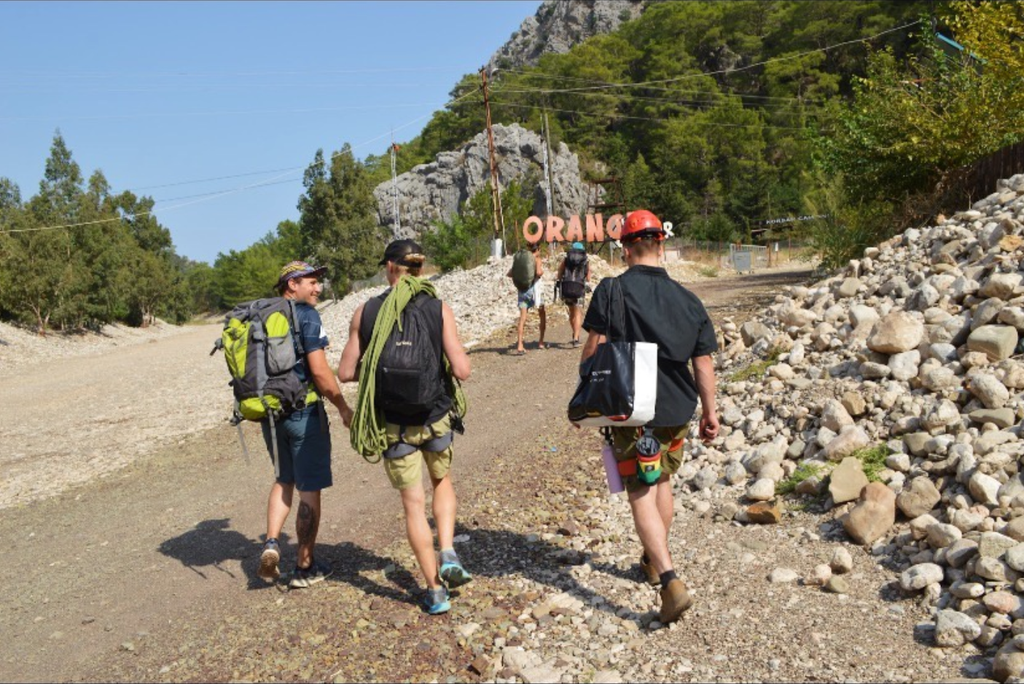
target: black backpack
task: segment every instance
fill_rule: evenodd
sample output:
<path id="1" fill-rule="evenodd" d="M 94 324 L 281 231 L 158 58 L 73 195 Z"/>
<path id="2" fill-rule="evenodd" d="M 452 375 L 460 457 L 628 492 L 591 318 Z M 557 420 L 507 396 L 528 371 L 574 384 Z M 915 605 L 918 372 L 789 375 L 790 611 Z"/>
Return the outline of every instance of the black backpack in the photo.
<path id="1" fill-rule="evenodd" d="M 565 266 L 560 285 L 561 297 L 571 299 L 581 299 L 585 293 L 585 281 L 588 259 L 586 251 L 574 249 L 568 252 L 565 258 Z"/>
<path id="2" fill-rule="evenodd" d="M 438 301 L 429 295 L 421 293 L 407 304 L 401 315 L 401 330 L 395 324 L 378 361 L 376 377 L 376 404 L 385 411 L 406 415 L 414 415 L 429 411 L 435 407 L 446 388 L 441 375 L 440 358 L 440 339 L 431 334 L 440 328 L 439 321 L 431 321 L 431 317 L 439 318 L 439 312 L 429 303 Z"/>

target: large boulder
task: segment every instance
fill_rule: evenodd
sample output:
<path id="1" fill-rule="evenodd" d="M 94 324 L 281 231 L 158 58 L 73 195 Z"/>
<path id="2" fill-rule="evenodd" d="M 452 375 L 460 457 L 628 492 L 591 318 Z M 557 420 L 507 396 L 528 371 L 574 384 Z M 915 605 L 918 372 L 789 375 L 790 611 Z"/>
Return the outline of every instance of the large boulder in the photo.
<path id="1" fill-rule="evenodd" d="M 918 318 L 910 313 L 900 310 L 895 310 L 882 318 L 876 323 L 867 343 L 868 347 L 873 351 L 888 354 L 895 354 L 916 349 L 925 336 L 925 330 L 923 322 Z"/>
<path id="2" fill-rule="evenodd" d="M 463 203 L 490 184 L 490 160 L 486 133 L 482 132 L 459 149 L 438 154 L 434 162 L 419 165 L 393 179 L 379 185 L 372 191 L 377 204 L 378 224 L 390 230 L 394 238 L 415 238 L 430 230 L 436 221 L 447 221 L 457 214 Z M 530 175 L 542 176 L 544 141 L 540 135 L 516 124 L 506 125 L 496 124 L 492 128 L 498 165 L 499 184 L 503 187 L 515 180 L 521 180 Z M 561 142 L 549 157 L 556 215 L 565 218 L 584 215 L 589 204 L 587 187 L 580 175 L 578 156 Z M 540 215 L 546 214 L 547 184 L 540 183 L 534 198 L 533 214 Z M 522 226 L 506 226 L 507 230 L 518 231 Z M 397 194 L 398 217 L 395 213 L 395 194 Z"/>
<path id="3" fill-rule="evenodd" d="M 882 483 L 872 482 L 862 488 L 860 500 L 846 515 L 842 516 L 841 521 L 847 534 L 859 544 L 868 545 L 886 534 L 895 522 L 895 494 Z"/>
<path id="4" fill-rule="evenodd" d="M 1018 341 L 1017 329 L 1007 325 L 983 325 L 971 332 L 967 340 L 967 346 L 970 351 L 977 351 L 984 352 L 991 361 L 1000 361 L 1009 358 L 1013 353 Z"/>
<path id="5" fill-rule="evenodd" d="M 625 21 L 635 19 L 641 15 L 648 3 L 643 0 L 602 0 L 598 2 L 583 0 L 544 0 L 534 15 L 526 18 L 508 41 L 493 54 L 487 65 L 489 71 L 536 65 L 543 54 L 565 54 L 575 45 L 594 36 L 613 32 Z"/>

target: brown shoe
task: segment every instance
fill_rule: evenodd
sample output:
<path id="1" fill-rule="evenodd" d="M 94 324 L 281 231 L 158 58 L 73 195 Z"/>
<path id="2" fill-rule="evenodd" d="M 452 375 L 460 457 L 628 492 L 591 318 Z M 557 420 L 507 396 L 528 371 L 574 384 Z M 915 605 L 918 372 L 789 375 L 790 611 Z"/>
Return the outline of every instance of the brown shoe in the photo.
<path id="1" fill-rule="evenodd" d="M 644 558 L 642 554 L 639 562 L 641 573 L 645 577 L 648 584 L 652 586 L 660 586 L 660 579 L 659 575 L 651 563 L 644 561 Z"/>
<path id="2" fill-rule="evenodd" d="M 693 601 L 684 582 L 678 579 L 673 579 L 660 591 L 661 599 L 661 608 L 659 614 L 659 621 L 665 624 L 675 621 L 692 605 Z"/>

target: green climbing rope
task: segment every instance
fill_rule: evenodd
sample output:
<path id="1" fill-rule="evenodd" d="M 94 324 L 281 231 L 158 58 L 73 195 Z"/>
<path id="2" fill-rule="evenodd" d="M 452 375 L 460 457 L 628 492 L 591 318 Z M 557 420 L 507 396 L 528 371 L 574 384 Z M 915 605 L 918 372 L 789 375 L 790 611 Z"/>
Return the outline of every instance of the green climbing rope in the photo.
<path id="1" fill-rule="evenodd" d="M 375 386 L 376 372 L 380 356 L 395 324 L 401 332 L 401 313 L 411 300 L 421 292 L 436 298 L 436 291 L 433 284 L 426 280 L 405 274 L 394 286 L 379 311 L 368 346 L 363 356 L 358 381 L 358 401 L 350 429 L 350 445 L 369 462 L 377 463 L 388 446 L 383 412 L 378 410 L 375 403 Z M 453 375 L 448 358 L 444 356 L 447 390 L 453 401 L 453 413 L 464 418 L 467 408 L 467 400 L 459 382 Z"/>

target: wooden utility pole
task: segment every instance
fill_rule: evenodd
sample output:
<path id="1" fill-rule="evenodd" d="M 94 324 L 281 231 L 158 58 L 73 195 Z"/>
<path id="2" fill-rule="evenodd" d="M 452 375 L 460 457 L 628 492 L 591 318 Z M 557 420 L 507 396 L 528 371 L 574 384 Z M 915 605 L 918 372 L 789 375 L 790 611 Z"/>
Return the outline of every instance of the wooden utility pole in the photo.
<path id="1" fill-rule="evenodd" d="M 397 152 L 399 147 L 395 144 L 392 130 L 392 137 L 390 150 L 390 157 L 392 177 L 392 185 L 393 207 L 396 228 L 395 235 L 399 235 L 401 231 L 398 197 L 397 180 Z"/>
<path id="2" fill-rule="evenodd" d="M 504 232 L 504 225 L 501 207 L 497 164 L 493 137 L 486 68 L 480 70 L 486 116 L 486 125 L 489 148 L 490 166 L 492 186 L 491 190 L 494 220 L 495 239 L 503 238 Z"/>
<path id="3" fill-rule="evenodd" d="M 547 209 L 549 216 L 554 215 L 555 209 L 555 202 L 551 166 L 553 159 L 550 143 L 550 130 L 548 126 L 548 119 L 546 110 L 543 115 L 543 132 L 544 142 L 543 153 L 545 178 L 547 185 Z M 550 158 L 552 161 L 549 163 Z"/>

